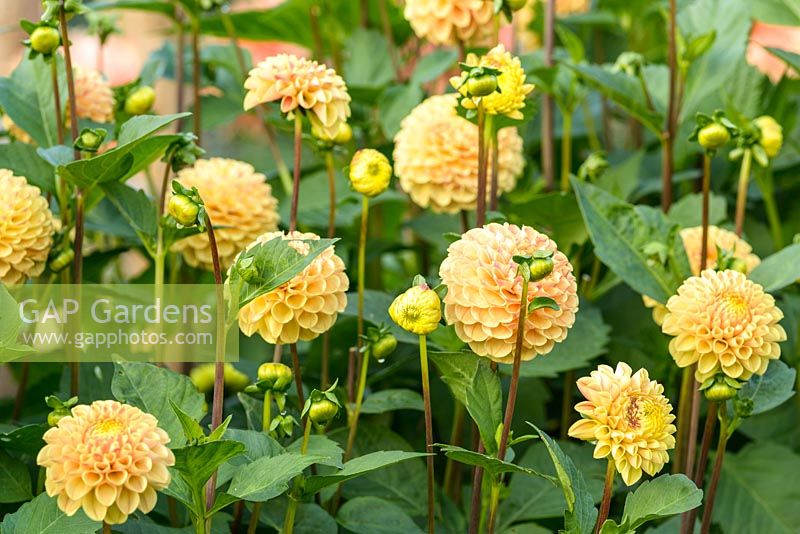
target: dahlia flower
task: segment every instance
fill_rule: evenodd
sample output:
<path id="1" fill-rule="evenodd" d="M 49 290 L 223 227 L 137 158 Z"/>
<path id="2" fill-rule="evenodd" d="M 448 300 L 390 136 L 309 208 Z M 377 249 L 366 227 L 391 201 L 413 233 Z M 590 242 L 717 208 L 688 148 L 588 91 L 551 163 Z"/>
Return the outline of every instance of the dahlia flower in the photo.
<path id="1" fill-rule="evenodd" d="M 406 0 L 404 10 L 404 16 L 408 21 L 417 36 L 437 45 L 450 45 L 471 42 L 482 42 L 494 33 L 494 28 L 491 22 L 494 15 L 492 2 L 484 0 L 438 0 L 434 2 L 427 0 Z"/>
<path id="2" fill-rule="evenodd" d="M 477 204 L 478 147 L 478 126 L 458 115 L 456 108 L 458 97 L 454 94 L 431 96 L 419 105 L 402 121 L 400 130 L 395 137 L 394 164 L 401 188 L 410 195 L 413 202 L 424 208 L 430 207 L 435 212 L 455 213 L 461 210 L 473 210 Z M 504 192 L 512 190 L 524 166 L 522 139 L 513 126 L 498 131 L 498 191 Z M 491 193 L 487 187 L 487 199 Z"/>
<path id="3" fill-rule="evenodd" d="M 492 223 L 483 227 L 470 230 L 449 247 L 447 256 L 440 267 L 440 277 L 448 289 L 444 302 L 445 320 L 454 326 L 456 333 L 477 354 L 502 363 L 512 363 L 522 288 L 522 278 L 517 273 L 518 265 L 512 258 L 517 255 L 530 255 L 539 250 L 553 251 L 553 272 L 543 279 L 529 283 L 528 302 L 537 297 L 547 297 L 554 300 L 560 309 L 538 308 L 526 316 L 521 359 L 526 361 L 551 351 L 555 343 L 563 341 L 574 322 L 578 306 L 577 287 L 571 264 L 565 255 L 557 250 L 555 242 L 528 226 Z"/>
<path id="4" fill-rule="evenodd" d="M 766 370 L 769 360 L 780 358 L 779 342 L 786 340 L 786 332 L 778 323 L 783 317 L 781 310 L 777 308 L 773 297 L 765 292 L 761 286 L 747 279 L 744 274 L 733 270 L 719 271 L 708 269 L 684 282 L 666 304 L 667 312 L 662 325 L 662 332 L 674 336 L 669 345 L 670 352 L 679 368 L 697 364 L 695 379 L 701 383 L 720 372 L 734 379 L 747 380 L 754 374 L 762 375 Z"/>
<path id="5" fill-rule="evenodd" d="M 186 188 L 197 187 L 212 224 L 216 227 L 215 234 L 222 269 L 229 267 L 238 253 L 261 234 L 275 230 L 278 224 L 277 202 L 271 192 L 271 188 L 263 174 L 259 173 L 249 164 L 235 160 L 222 158 L 213 158 L 206 160 L 198 160 L 193 167 L 182 169 L 177 175 L 178 182 Z M 182 253 L 188 264 L 209 270 L 213 268 L 211 253 L 207 233 L 200 233 L 181 240 L 174 244 L 172 249 Z"/>
<path id="6" fill-rule="evenodd" d="M 46 444 L 37 455 L 37 463 L 46 469 L 45 490 L 50 497 L 57 496 L 59 508 L 70 517 L 80 508 L 93 520 L 114 524 L 123 524 L 136 509 L 148 514 L 154 507 L 157 499 L 156 491 L 168 487 L 171 478 L 168 469 L 175 461 L 172 451 L 166 446 L 170 439 L 166 432 L 159 427 L 156 418 L 135 407 L 110 400 L 101 400 L 88 405 L 80 405 L 73 408 L 71 415 L 62 418 L 43 435 Z"/>
<path id="7" fill-rule="evenodd" d="M 304 270 L 282 286 L 253 300 L 239 311 L 239 327 L 249 337 L 258 332 L 267 343 L 291 344 L 301 340 L 312 340 L 332 327 L 338 315 L 346 307 L 346 294 L 349 284 L 343 261 L 334 253 L 334 247 L 329 247 L 313 260 Z M 290 241 L 289 245 L 303 255 L 308 253 L 308 245 L 299 240 L 318 240 L 319 235 L 294 231 L 288 234 L 281 232 L 270 232 L 259 237 L 255 243 L 263 243 L 278 238 Z"/>
<path id="8" fill-rule="evenodd" d="M 115 102 L 112 89 L 109 84 L 98 71 L 75 67 L 73 70 L 77 113 L 78 117 L 100 123 L 108 123 L 113 122 L 114 116 Z M 69 106 L 67 106 L 67 115 L 69 118 Z"/>
<path id="9" fill-rule="evenodd" d="M 29 134 L 15 124 L 11 118 L 6 114 L 2 114 L 2 125 L 5 131 L 12 137 L 19 142 L 32 145 L 33 141 Z"/>
<path id="10" fill-rule="evenodd" d="M 51 246 L 56 222 L 48 206 L 47 200 L 42 196 L 39 188 L 28 184 L 24 177 L 16 176 L 9 169 L 0 169 L 0 282 L 7 284 L 14 284 L 22 282 L 26 279 L 40 275 L 44 270 Z"/>
<path id="11" fill-rule="evenodd" d="M 512 119 L 520 120 L 524 118 L 521 111 L 525 105 L 525 98 L 534 89 L 534 85 L 525 83 L 526 75 L 519 58 L 512 56 L 505 48 L 503 44 L 499 44 L 484 55 L 480 57 L 472 53 L 467 55 L 466 64 L 471 67 L 478 66 L 490 67 L 498 70 L 502 73 L 498 76 L 498 91 L 486 96 L 481 99 L 486 113 L 493 115 L 504 115 Z M 463 71 L 461 75 L 450 79 L 451 83 L 462 95 L 461 105 L 467 109 L 476 109 L 476 103 L 472 99 L 467 97 L 465 82 L 469 72 Z"/>
<path id="12" fill-rule="evenodd" d="M 350 98 L 344 80 L 332 69 L 315 61 L 288 54 L 280 54 L 265 59 L 251 70 L 243 87 L 248 91 L 244 100 L 244 109 L 248 110 L 260 104 L 280 100 L 280 111 L 291 115 L 297 110 L 307 112 L 313 126 L 323 131 L 330 137 L 336 137 L 342 125 L 350 115 Z"/>
<path id="13" fill-rule="evenodd" d="M 586 400 L 578 403 L 574 409 L 583 417 L 571 426 L 568 432 L 569 436 L 595 443 L 594 457 L 612 460 L 626 485 L 630 486 L 637 482 L 644 472 L 652 476 L 659 472 L 669 460 L 668 450 L 674 448 L 676 427 L 671 423 L 675 420 L 669 400 L 664 396 L 664 386 L 650 379 L 646 369 L 641 369 L 634 374 L 629 365 L 620 361 L 615 370 L 606 365 L 601 365 L 587 377 L 580 378 L 576 384 Z"/>

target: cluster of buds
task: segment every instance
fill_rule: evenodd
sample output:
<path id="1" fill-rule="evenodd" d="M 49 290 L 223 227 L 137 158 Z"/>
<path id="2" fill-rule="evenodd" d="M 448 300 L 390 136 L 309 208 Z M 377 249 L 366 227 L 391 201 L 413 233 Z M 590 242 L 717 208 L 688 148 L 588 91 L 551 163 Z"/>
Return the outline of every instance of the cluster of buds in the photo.
<path id="1" fill-rule="evenodd" d="M 379 327 L 368 327 L 366 335 L 362 336 L 364 343 L 361 350 L 365 355 L 373 357 L 380 363 L 383 363 L 388 356 L 394 352 L 398 344 L 397 340 L 390 332 L 386 326 L 382 325 Z"/>
<path id="2" fill-rule="evenodd" d="M 294 417 L 285 413 L 286 395 L 291 386 L 293 379 L 293 372 L 287 365 L 277 362 L 267 362 L 260 365 L 257 372 L 257 382 L 244 388 L 244 392 L 256 396 L 263 396 L 264 402 L 271 403 L 274 398 L 280 413 L 268 422 L 269 432 L 290 438 L 297 423 Z"/>
<path id="3" fill-rule="evenodd" d="M 728 270 L 732 270 L 740 272 L 746 276 L 748 273 L 748 265 L 743 259 L 735 256 L 735 250 L 731 250 L 723 249 L 717 245 L 716 247 L 717 253 L 717 263 L 716 270 L 721 271 Z"/>
<path id="4" fill-rule="evenodd" d="M 37 24 L 27 21 L 21 21 L 21 27 L 28 33 L 29 37 L 22 43 L 30 49 L 29 55 L 29 59 L 33 59 L 41 54 L 46 60 L 50 60 L 55 52 L 61 44 L 61 35 L 54 23 L 46 22 L 41 22 Z"/>
<path id="5" fill-rule="evenodd" d="M 45 398 L 45 403 L 51 410 L 47 417 L 47 422 L 50 427 L 55 427 L 62 418 L 71 415 L 71 409 L 78 403 L 78 397 L 72 397 L 65 401 L 62 400 L 55 396 L 52 395 Z"/>
<path id="6" fill-rule="evenodd" d="M 406 331 L 421 336 L 430 334 L 437 329 L 441 320 L 441 300 L 436 291 L 430 288 L 423 277 L 418 275 L 414 280 L 411 288 L 396 297 L 389 308 L 389 314 L 393 321 Z"/>
<path id="7" fill-rule="evenodd" d="M 378 196 L 388 188 L 392 175 L 392 167 L 387 157 L 377 150 L 368 148 L 357 151 L 351 160 L 348 173 L 351 186 L 353 190 L 370 198 Z"/>
<path id="8" fill-rule="evenodd" d="M 317 142 L 318 147 L 323 150 L 332 150 L 334 146 L 347 144 L 352 140 L 353 134 L 352 129 L 347 122 L 340 122 L 335 135 L 331 135 L 316 122 L 312 122 L 311 131 L 311 135 Z"/>
<path id="9" fill-rule="evenodd" d="M 200 231 L 205 231 L 206 220 L 207 218 L 203 201 L 196 187 L 189 189 L 182 186 L 177 180 L 173 180 L 172 184 L 173 194 L 168 203 L 168 212 L 171 217 L 174 218 L 179 228 L 190 227 L 197 226 Z"/>
<path id="10" fill-rule="evenodd" d="M 68 21 L 75 15 L 87 13 L 90 9 L 84 6 L 82 0 L 42 0 L 43 13 L 40 19 L 44 22 L 52 22 L 57 20 L 61 11 L 63 2 L 63 10 Z"/>
<path id="11" fill-rule="evenodd" d="M 73 148 L 82 152 L 85 157 L 97 153 L 101 146 L 107 135 L 107 130 L 100 128 L 84 128 L 76 139 L 73 144 Z"/>
<path id="12" fill-rule="evenodd" d="M 104 45 L 112 34 L 120 34 L 121 32 L 116 23 L 119 17 L 106 15 L 92 11 L 87 14 L 87 19 L 89 23 L 88 28 L 88 33 L 91 35 L 97 36 L 101 44 Z"/>
<path id="13" fill-rule="evenodd" d="M 168 146 L 161 161 L 169 164 L 173 172 L 177 172 L 186 167 L 193 166 L 199 158 L 205 154 L 205 150 L 196 144 L 197 137 L 191 133 L 179 133 L 177 139 Z"/>
<path id="14" fill-rule="evenodd" d="M 629 76 L 638 78 L 642 73 L 645 63 L 644 57 L 640 53 L 629 51 L 627 51 L 620 54 L 617 58 L 612 68 L 612 72 L 620 72 L 628 75 Z"/>
<path id="15" fill-rule="evenodd" d="M 704 392 L 705 397 L 712 402 L 724 402 L 736 397 L 743 384 L 737 380 L 728 376 L 723 373 L 719 373 L 703 382 L 699 389 Z"/>
<path id="16" fill-rule="evenodd" d="M 734 161 L 741 159 L 746 151 L 750 151 L 755 161 L 762 167 L 768 167 L 770 159 L 776 158 L 782 148 L 783 140 L 783 128 L 772 116 L 764 115 L 758 117 L 741 128 L 741 134 L 737 140 L 737 147 L 729 153 L 729 160 Z"/>
<path id="17" fill-rule="evenodd" d="M 696 117 L 696 126 L 689 139 L 691 141 L 697 141 L 705 150 L 710 157 L 718 150 L 725 146 L 732 138 L 739 135 L 739 130 L 731 121 L 727 119 L 723 111 L 717 109 L 712 116 L 702 113 L 698 113 Z"/>
<path id="18" fill-rule="evenodd" d="M 331 421 L 336 417 L 341 408 L 341 404 L 334 392 L 338 382 L 334 382 L 329 388 L 323 391 L 314 389 L 307 399 L 302 411 L 302 417 L 308 417 L 311 422 L 319 428 L 325 429 Z"/>

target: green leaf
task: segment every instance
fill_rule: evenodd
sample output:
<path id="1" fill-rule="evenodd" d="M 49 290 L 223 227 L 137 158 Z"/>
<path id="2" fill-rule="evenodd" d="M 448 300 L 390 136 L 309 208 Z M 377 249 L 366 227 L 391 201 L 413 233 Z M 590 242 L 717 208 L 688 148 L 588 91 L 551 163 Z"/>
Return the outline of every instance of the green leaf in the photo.
<path id="1" fill-rule="evenodd" d="M 225 431 L 224 438 L 237 441 L 244 444 L 246 450 L 242 454 L 231 459 L 225 464 L 220 467 L 217 477 L 218 485 L 231 480 L 235 473 L 242 465 L 247 464 L 264 457 L 273 457 L 284 453 L 285 449 L 276 441 L 267 434 L 261 431 L 235 429 L 229 428 Z"/>
<path id="2" fill-rule="evenodd" d="M 376 414 L 399 410 L 412 410 L 423 411 L 424 409 L 422 396 L 415 391 L 406 389 L 387 389 L 371 394 L 365 398 L 361 409 L 361 413 L 366 414 Z"/>
<path id="3" fill-rule="evenodd" d="M 337 515 L 337 522 L 346 529 L 357 534 L 419 534 L 423 532 L 403 509 L 393 503 L 374 497 L 358 497 L 348 501 L 342 506 Z"/>
<path id="4" fill-rule="evenodd" d="M 311 0 L 284 2 L 271 9 L 252 10 L 235 12 L 228 14 L 239 38 L 260 41 L 275 41 L 295 43 L 313 49 L 314 42 L 309 21 L 309 10 L 313 5 Z M 201 18 L 201 33 L 227 38 L 228 34 L 220 14 L 213 14 Z"/>
<path id="5" fill-rule="evenodd" d="M 55 172 L 52 166 L 39 155 L 36 148 L 24 143 L 16 142 L 0 145 L 0 160 L 4 168 L 11 170 L 15 175 L 25 177 L 29 184 L 36 186 L 44 193 L 55 193 Z"/>
<path id="6" fill-rule="evenodd" d="M 669 224 L 660 211 L 646 206 L 633 206 L 590 184 L 583 183 L 572 177 L 572 183 L 598 258 L 637 292 L 664 304 L 689 274 L 690 270 L 683 245 L 675 227 Z M 664 243 L 670 252 L 666 266 L 650 258 L 643 252 L 643 246 L 655 241 Z"/>
<path id="7" fill-rule="evenodd" d="M 13 503 L 30 500 L 33 496 L 31 486 L 31 479 L 30 474 L 26 465 L 23 461 L 13 457 L 3 450 L 0 450 L 0 489 L 0 503 Z"/>
<path id="8" fill-rule="evenodd" d="M 644 482 L 632 493 L 627 494 L 623 514 L 623 527 L 634 530 L 647 522 L 679 514 L 691 510 L 700 506 L 704 492 L 697 488 L 694 483 L 683 474 L 665 475 Z"/>
<path id="9" fill-rule="evenodd" d="M 790 67 L 796 71 L 800 73 L 800 54 L 792 52 L 778 48 L 770 47 L 765 47 L 770 53 L 782 60 Z"/>
<path id="10" fill-rule="evenodd" d="M 466 390 L 466 409 L 475 422 L 477 426 L 486 451 L 491 454 L 496 452 L 498 447 L 495 436 L 498 426 L 502 424 L 503 418 L 503 407 L 501 386 L 499 377 L 496 372 L 492 371 L 486 359 L 482 359 L 479 363 L 471 380 Z"/>
<path id="11" fill-rule="evenodd" d="M 231 495 L 244 500 L 257 501 L 264 501 L 274 498 L 288 490 L 290 481 L 295 477 L 303 473 L 304 469 L 315 463 L 327 458 L 323 456 L 303 455 L 295 453 L 287 453 L 272 457 L 264 457 L 240 467 L 233 477 L 227 492 Z"/>
<path id="12" fill-rule="evenodd" d="M 345 463 L 343 469 L 333 474 L 312 476 L 307 478 L 303 490 L 305 495 L 311 495 L 329 486 L 340 483 L 376 470 L 413 458 L 428 456 L 424 453 L 397 451 L 379 451 L 355 458 Z"/>
<path id="13" fill-rule="evenodd" d="M 388 44 L 385 38 L 380 32 L 358 28 L 352 34 L 345 43 L 345 51 L 346 58 L 344 69 L 348 90 L 361 89 L 375 90 L 384 87 L 395 79 L 395 73 L 392 67 L 392 63 Z"/>
<path id="14" fill-rule="evenodd" d="M 92 520 L 87 517 L 81 508 L 74 515 L 68 516 L 59 508 L 55 497 L 50 497 L 45 493 L 41 493 L 32 500 L 24 504 L 14 513 L 5 515 L 0 527 L 3 534 L 93 534 L 101 527 L 101 523 Z"/>
<path id="15" fill-rule="evenodd" d="M 143 190 L 137 190 L 123 183 L 115 182 L 109 182 L 102 185 L 102 189 L 107 197 L 132 227 L 150 253 L 155 254 L 156 243 L 155 236 L 157 228 L 156 209 L 152 202 Z"/>
<path id="16" fill-rule="evenodd" d="M 671 206 L 669 213 L 667 215 L 668 220 L 685 228 L 700 226 L 702 223 L 701 217 L 702 211 L 702 194 L 694 193 L 685 196 Z M 725 197 L 711 193 L 709 201 L 709 224 L 715 225 L 724 221 L 727 217 L 727 203 Z"/>
<path id="17" fill-rule="evenodd" d="M 170 405 L 177 417 L 188 443 L 194 443 L 203 441 L 206 437 L 198 421 L 194 419 L 182 410 L 170 399 L 169 401 Z"/>
<path id="18" fill-rule="evenodd" d="M 388 139 L 392 139 L 400 129 L 401 121 L 418 105 L 425 95 L 423 89 L 416 85 L 400 85 L 388 87 L 382 94 L 378 101 L 378 107 L 380 111 L 378 116 L 383 132 Z"/>
<path id="19" fill-rule="evenodd" d="M 557 311 L 561 309 L 554 299 L 547 297 L 536 297 L 528 304 L 528 314 L 536 310 L 543 308 L 547 308 L 552 309 Z"/>
<path id="20" fill-rule="evenodd" d="M 448 385 L 455 398 L 464 405 L 466 405 L 467 391 L 471 384 L 473 377 L 476 375 L 480 360 L 480 358 L 472 352 L 465 351 L 463 352 L 435 352 L 429 353 L 429 357 L 434 363 L 440 372 L 442 380 Z"/>
<path id="21" fill-rule="evenodd" d="M 0 432 L 0 449 L 10 450 L 32 454 L 37 453 L 45 444 L 42 438 L 43 434 L 50 427 L 45 424 L 30 424 L 4 432 Z"/>
<path id="22" fill-rule="evenodd" d="M 495 476 L 506 472 L 519 473 L 540 477 L 555 484 L 558 482 L 554 477 L 540 473 L 535 470 L 512 463 L 508 461 L 503 461 L 492 455 L 488 454 L 483 454 L 454 445 L 440 444 L 435 444 L 444 452 L 446 456 L 454 460 L 467 465 L 479 466 L 492 476 Z"/>
<path id="23" fill-rule="evenodd" d="M 411 77 L 410 83 L 419 85 L 427 83 L 435 80 L 455 66 L 458 59 L 458 54 L 456 50 L 451 48 L 438 48 L 421 57 L 417 62 Z"/>
<path id="24" fill-rule="evenodd" d="M 614 165 L 601 175 L 595 184 L 599 187 L 622 199 L 629 199 L 636 188 L 640 172 L 645 154 L 644 150 L 638 150 L 618 164 Z"/>
<path id="25" fill-rule="evenodd" d="M 0 362 L 7 361 L 12 361 L 20 357 L 33 350 L 32 348 L 25 345 L 20 344 L 17 340 L 20 329 L 22 325 L 22 321 L 20 317 L 18 304 L 10 294 L 4 285 L 0 283 Z"/>
<path id="26" fill-rule="evenodd" d="M 763 286 L 765 291 L 770 292 L 775 292 L 794 283 L 800 276 L 800 242 L 786 247 L 776 253 L 771 255 L 766 258 L 750 273 L 749 278 L 753 281 Z"/>
<path id="27" fill-rule="evenodd" d="M 342 459 L 344 452 L 338 443 L 323 435 L 310 435 L 306 454 L 322 458 L 315 463 L 330 466 L 340 469 L 343 467 Z M 302 438 L 299 438 L 288 446 L 285 451 L 292 453 L 300 453 L 302 444 Z"/>
<path id="28" fill-rule="evenodd" d="M 753 410 L 751 415 L 756 415 L 770 410 L 782 404 L 796 394 L 794 390 L 796 374 L 796 370 L 791 368 L 779 360 L 770 362 L 764 375 L 755 375 L 748 380 L 738 392 L 738 398 L 743 399 L 750 399 L 753 403 Z"/>
<path id="29" fill-rule="evenodd" d="M 587 240 L 588 234 L 574 195 L 561 192 L 552 192 L 538 195 L 531 198 L 526 198 L 512 204 L 505 210 L 510 222 L 520 225 L 525 224 L 536 228 L 546 233 L 558 243 L 561 250 L 568 251 L 575 245 L 581 245 Z"/>
<path id="30" fill-rule="evenodd" d="M 191 417 L 199 421 L 206 412 L 204 395 L 199 393 L 189 378 L 176 372 L 147 363 L 129 362 L 114 362 L 115 369 L 111 387 L 114 397 L 118 400 L 135 406 L 155 416 L 160 426 L 170 435 L 172 447 L 180 447 L 186 440 L 177 416 L 170 406 L 171 401 Z"/>
<path id="31" fill-rule="evenodd" d="M 191 503 L 184 501 L 195 514 L 205 509 L 205 488 L 206 484 L 218 467 L 245 451 L 245 447 L 242 443 L 230 440 L 214 441 L 173 449 L 175 460 L 174 469 L 179 473 L 181 478 L 184 482 L 191 497 Z"/>
<path id="32" fill-rule="evenodd" d="M 797 505 L 798 492 L 793 477 L 800 472 L 800 457 L 791 449 L 768 442 L 748 444 L 737 453 L 726 454 L 714 507 L 713 521 L 719 524 L 725 534 L 780 533 L 794 533 L 800 523 L 800 509 Z"/>
<path id="33" fill-rule="evenodd" d="M 565 514 L 565 527 L 568 532 L 574 532 L 578 534 L 588 534 L 592 532 L 597 515 L 597 511 L 593 503 L 593 499 L 582 475 L 573 462 L 548 435 L 529 422 L 528 424 L 536 430 L 546 447 L 555 467 L 558 480 L 562 488 L 567 505 L 567 510 Z"/>
<path id="34" fill-rule="evenodd" d="M 175 9 L 172 3 L 166 1 L 150 0 L 103 0 L 91 3 L 91 10 L 124 9 L 137 10 L 162 14 L 171 18 L 175 18 Z"/>

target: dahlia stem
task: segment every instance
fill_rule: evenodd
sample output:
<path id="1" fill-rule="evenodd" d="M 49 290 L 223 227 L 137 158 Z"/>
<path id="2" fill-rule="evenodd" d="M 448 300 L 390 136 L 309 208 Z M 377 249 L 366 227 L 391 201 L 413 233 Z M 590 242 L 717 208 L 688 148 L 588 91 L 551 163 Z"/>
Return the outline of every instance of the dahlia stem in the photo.
<path id="1" fill-rule="evenodd" d="M 291 354 L 293 371 L 298 398 L 299 406 L 300 410 L 302 411 L 305 404 L 301 371 L 296 342 L 289 345 Z"/>
<path id="2" fill-rule="evenodd" d="M 202 106 L 200 92 L 201 71 L 200 48 L 199 42 L 200 38 L 199 21 L 194 17 L 191 24 L 192 43 L 193 77 L 192 76 L 193 88 L 194 117 L 193 124 L 193 132 L 197 140 L 197 144 L 202 146 Z"/>
<path id="3" fill-rule="evenodd" d="M 362 337 L 364 334 L 364 302 L 365 280 L 365 263 L 369 208 L 369 199 L 365 194 L 362 198 L 361 220 L 357 263 L 358 261 L 358 292 L 357 315 L 357 342 L 356 346 L 360 349 L 362 345 Z"/>
<path id="4" fill-rule="evenodd" d="M 369 362 L 371 358 L 368 354 L 362 358 L 361 370 L 359 378 L 358 389 L 356 396 L 355 405 L 349 421 L 350 426 L 344 458 L 344 462 L 348 460 L 352 457 L 352 451 L 355 441 L 359 419 L 365 391 L 368 372 Z"/>
<path id="5" fill-rule="evenodd" d="M 287 495 L 288 499 L 288 505 L 285 516 L 283 529 L 280 533 L 284 534 L 293 534 L 293 529 L 298 501 L 293 494 L 298 488 L 303 475 L 301 474 L 296 477 L 294 481 L 294 490 Z M 300 452 L 302 456 L 306 454 L 310 437 L 312 423 L 310 418 L 306 418 L 304 429 L 304 434 Z"/>
<path id="6" fill-rule="evenodd" d="M 697 466 L 693 477 L 696 487 L 703 489 L 708 456 L 716 424 L 719 405 L 717 402 L 711 402 L 707 412 L 700 454 Z M 682 515 L 681 534 L 689 534 L 693 532 L 698 510 L 699 509 L 695 508 L 690 511 Z"/>
<path id="7" fill-rule="evenodd" d="M 498 132 L 496 128 L 492 124 L 489 134 L 489 142 L 491 149 L 491 168 L 490 191 L 490 209 L 495 212 L 498 208 L 499 188 L 499 155 Z"/>
<path id="8" fill-rule="evenodd" d="M 182 113 L 185 108 L 184 82 L 185 66 L 185 32 L 183 20 L 180 10 L 176 8 L 176 23 L 177 27 L 176 44 L 176 70 L 175 74 L 176 92 L 176 113 Z M 178 132 L 182 132 L 184 119 L 180 117 L 176 123 L 176 128 Z"/>
<path id="9" fill-rule="evenodd" d="M 111 527 L 107 522 L 103 521 L 102 526 L 102 530 L 103 534 L 111 534 L 112 532 Z"/>
<path id="10" fill-rule="evenodd" d="M 555 184 L 554 165 L 553 128 L 554 103 L 551 95 L 545 94 L 543 98 L 542 109 L 541 138 L 541 153 L 542 171 L 545 180 L 546 190 L 550 191 L 554 189 Z M 555 2 L 546 2 L 543 33 L 545 66 L 550 67 L 554 66 L 554 38 L 555 16 Z"/>
<path id="11" fill-rule="evenodd" d="M 572 415 L 573 393 L 573 389 L 575 382 L 575 370 L 570 370 L 565 373 L 563 382 L 562 403 L 562 414 L 560 428 L 560 437 L 563 441 L 568 439 L 568 431 L 570 424 Z"/>
<path id="12" fill-rule="evenodd" d="M 460 464 L 448 457 L 446 462 L 443 486 L 446 495 L 451 498 L 454 502 L 458 502 L 459 498 L 458 483 Z M 465 407 L 456 399 L 454 399 L 453 419 L 450 436 L 448 443 L 458 446 L 460 445 L 464 427 L 465 415 Z"/>
<path id="13" fill-rule="evenodd" d="M 737 235 L 741 237 L 743 231 L 743 227 L 745 216 L 747 196 L 752 158 L 752 153 L 749 148 L 745 148 L 744 151 L 741 165 L 739 178 L 736 209 L 735 222 L 735 230 Z"/>
<path id="14" fill-rule="evenodd" d="M 673 459 L 672 474 L 680 473 L 685 465 L 684 454 L 686 447 L 686 432 L 691 410 L 691 400 L 693 379 L 692 372 L 692 367 L 683 368 L 678 409 L 678 420 L 675 452 Z"/>
<path id="15" fill-rule="evenodd" d="M 582 102 L 582 113 L 587 132 L 590 149 L 593 151 L 598 151 L 602 149 L 602 145 L 598 136 L 596 124 L 593 117 L 589 103 L 588 98 Z"/>
<path id="16" fill-rule="evenodd" d="M 493 479 L 491 487 L 489 505 L 489 515 L 487 523 L 487 534 L 494 534 L 494 526 L 496 519 L 496 515 L 499 501 L 501 486 L 502 485 L 499 479 Z"/>
<path id="17" fill-rule="evenodd" d="M 335 177 L 335 167 L 332 149 L 325 152 L 325 161 L 328 178 L 329 194 L 329 206 L 328 229 L 328 237 L 330 238 L 334 237 L 335 233 L 336 200 Z"/>
<path id="18" fill-rule="evenodd" d="M 705 153 L 703 161 L 702 196 L 702 226 L 701 249 L 701 272 L 706 268 L 708 245 L 709 208 L 711 169 L 711 157 Z"/>
<path id="19" fill-rule="evenodd" d="M 478 534 L 479 524 L 480 524 L 481 506 L 482 499 L 481 496 L 484 470 L 480 467 L 475 465 L 473 472 L 473 487 L 470 512 L 469 534 Z M 477 439 L 478 443 L 477 450 L 478 454 L 484 454 L 485 450 L 483 442 L 478 435 Z M 473 423 L 473 432 L 477 435 L 478 431 Z"/>
<path id="20" fill-rule="evenodd" d="M 666 213 L 670 208 L 672 201 L 672 185 L 674 140 L 677 129 L 678 111 L 679 107 L 678 82 L 679 72 L 677 62 L 677 35 L 678 31 L 677 18 L 677 0 L 669 0 L 668 49 L 669 82 L 668 91 L 668 107 L 665 119 L 665 126 L 662 137 L 662 211 Z"/>
<path id="21" fill-rule="evenodd" d="M 562 192 L 568 192 L 570 187 L 569 182 L 569 177 L 571 168 L 572 154 L 572 113 L 562 110 L 562 130 L 561 165 L 561 188 Z"/>
<path id="22" fill-rule="evenodd" d="M 706 496 L 703 514 L 701 530 L 701 534 L 707 534 L 710 530 L 713 508 L 726 447 L 728 438 L 728 425 L 729 423 L 726 403 L 722 402 L 719 405 L 720 430 L 718 444 L 715 456 L 715 461 L 709 486 Z"/>
<path id="23" fill-rule="evenodd" d="M 428 530 L 429 534 L 434 534 L 435 505 L 434 494 L 434 467 L 433 446 L 432 413 L 429 380 L 429 369 L 427 351 L 427 339 L 425 335 L 419 335 L 421 375 L 425 415 L 426 451 L 429 455 L 426 460 L 427 462 L 427 486 L 428 508 Z"/>
<path id="24" fill-rule="evenodd" d="M 262 430 L 264 433 L 269 434 L 269 429 L 272 418 L 271 416 L 272 390 L 266 390 L 264 394 L 262 414 Z M 247 534 L 255 534 L 259 523 L 260 514 L 263 503 L 261 502 L 255 502 L 253 507 L 248 525 Z"/>
<path id="25" fill-rule="evenodd" d="M 783 247 L 783 239 L 781 222 L 774 195 L 774 184 L 771 175 L 766 171 L 762 171 L 755 174 L 758 185 L 761 190 L 765 209 L 772 236 L 775 249 L 778 250 Z"/>
<path id="26" fill-rule="evenodd" d="M 693 473 L 699 421 L 699 410 L 701 401 L 699 388 L 700 384 L 693 379 L 692 382 L 692 391 L 689 423 L 685 453 L 685 474 L 690 477 Z"/>
<path id="27" fill-rule="evenodd" d="M 55 116 L 56 120 L 58 144 L 64 144 L 64 138 L 63 119 L 61 107 L 60 91 L 58 81 L 58 77 L 57 56 L 54 54 L 50 61 L 51 65 L 51 71 L 53 87 L 54 105 Z"/>
<path id="28" fill-rule="evenodd" d="M 296 110 L 294 120 L 294 158 L 293 179 L 290 218 L 290 224 L 289 228 L 290 232 L 295 231 L 297 224 L 297 216 L 299 192 L 301 168 L 302 114 Z"/>
<path id="29" fill-rule="evenodd" d="M 599 513 L 594 531 L 595 534 L 599 533 L 602 526 L 608 517 L 610 507 L 610 503 L 613 490 L 613 483 L 616 472 L 614 460 L 609 457 L 604 486 L 604 490 L 601 502 Z"/>
<path id="30" fill-rule="evenodd" d="M 401 64 L 398 56 L 398 52 L 392 29 L 391 22 L 386 4 L 386 0 L 378 0 L 377 3 L 383 33 L 388 45 L 390 58 L 397 81 L 402 81 L 403 73 Z"/>
<path id="31" fill-rule="evenodd" d="M 476 227 L 481 227 L 485 224 L 487 181 L 487 168 L 486 146 L 484 134 L 486 120 L 484 106 L 482 100 L 479 100 L 477 106 L 478 149 L 478 175 L 477 194 L 476 217 Z"/>

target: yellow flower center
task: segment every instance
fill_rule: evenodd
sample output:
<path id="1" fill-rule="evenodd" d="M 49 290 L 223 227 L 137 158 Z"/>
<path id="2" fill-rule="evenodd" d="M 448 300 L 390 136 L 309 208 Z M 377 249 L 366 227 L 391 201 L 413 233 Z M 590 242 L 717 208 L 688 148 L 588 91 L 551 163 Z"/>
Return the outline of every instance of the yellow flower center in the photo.
<path id="1" fill-rule="evenodd" d="M 667 419 L 668 411 L 665 405 L 650 397 L 634 396 L 628 399 L 624 412 L 624 418 L 630 429 L 639 431 L 644 434 L 648 434 L 657 433 L 663 430 L 667 423 Z"/>
<path id="2" fill-rule="evenodd" d="M 109 437 L 116 436 L 123 430 L 124 426 L 121 422 L 115 419 L 108 419 L 99 424 L 94 428 L 92 432 L 94 436 Z"/>
<path id="3" fill-rule="evenodd" d="M 718 307 L 719 318 L 724 321 L 734 324 L 739 324 L 750 320 L 750 311 L 747 301 L 741 296 L 737 294 L 727 294 L 720 299 Z"/>

